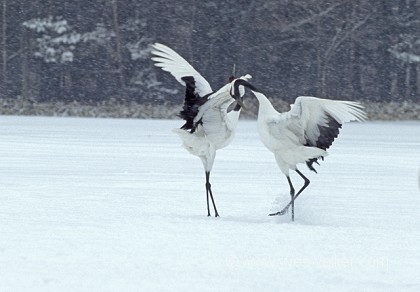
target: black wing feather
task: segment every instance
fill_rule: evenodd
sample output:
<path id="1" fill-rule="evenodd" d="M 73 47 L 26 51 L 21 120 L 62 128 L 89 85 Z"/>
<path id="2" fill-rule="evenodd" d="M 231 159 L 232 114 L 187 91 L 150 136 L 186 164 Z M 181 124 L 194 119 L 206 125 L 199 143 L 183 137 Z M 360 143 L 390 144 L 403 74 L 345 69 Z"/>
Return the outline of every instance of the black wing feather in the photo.
<path id="1" fill-rule="evenodd" d="M 332 144 L 336 137 L 337 139 L 339 132 L 339 128 L 340 130 L 343 124 L 340 123 L 329 114 L 325 111 L 325 116 L 327 120 L 326 126 L 317 125 L 320 133 L 316 143 L 312 143 L 307 139 L 305 146 L 309 146 L 316 147 L 325 150 L 327 150 Z M 317 172 L 313 166 L 314 162 L 315 163 L 319 164 L 317 158 L 312 158 L 314 159 L 309 159 L 306 163 L 309 169 L 315 172 Z"/>
<path id="2" fill-rule="evenodd" d="M 183 109 L 178 116 L 186 121 L 184 125 L 180 129 L 188 130 L 193 134 L 197 126 L 197 125 L 201 123 L 201 120 L 194 124 L 194 119 L 197 115 L 199 111 L 200 106 L 202 106 L 208 99 L 209 94 L 205 96 L 201 97 L 197 94 L 196 89 L 194 77 L 190 76 L 186 76 L 181 78 L 186 84 L 186 89 L 184 102 Z"/>

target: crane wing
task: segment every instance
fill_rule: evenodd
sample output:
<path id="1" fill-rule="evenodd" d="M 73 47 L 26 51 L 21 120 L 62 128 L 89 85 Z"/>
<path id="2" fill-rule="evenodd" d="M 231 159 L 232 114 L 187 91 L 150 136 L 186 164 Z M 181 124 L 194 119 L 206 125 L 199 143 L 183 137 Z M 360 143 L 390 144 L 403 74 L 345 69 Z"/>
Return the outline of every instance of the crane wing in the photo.
<path id="1" fill-rule="evenodd" d="M 228 108 L 235 100 L 231 97 L 230 93 L 231 84 L 229 83 L 222 87 L 216 92 L 210 95 L 204 103 L 198 107 L 198 111 L 193 121 L 195 126 L 201 125 L 203 128 L 208 140 L 212 142 L 216 147 L 218 149 L 225 147 L 230 141 L 233 136 L 239 116 L 240 112 L 239 108 L 236 108 L 227 113 Z"/>
<path id="2" fill-rule="evenodd" d="M 227 110 L 230 104 L 234 102 L 234 100 L 230 98 L 220 103 L 215 103 L 203 113 L 202 117 L 198 123 L 201 123 L 204 130 L 209 141 L 216 145 L 217 149 L 225 147 L 231 141 L 230 137 L 233 137 L 231 133 L 235 131 L 237 121 L 239 117 L 239 111 L 232 111 L 233 113 L 228 114 Z M 209 103 L 213 101 L 209 101 Z"/>
<path id="3" fill-rule="evenodd" d="M 201 97 L 209 94 L 213 92 L 212 88 L 206 79 L 198 72 L 182 57 L 172 49 L 164 45 L 156 42 L 153 46 L 154 50 L 153 49 L 152 54 L 156 56 L 150 58 L 155 62 L 155 66 L 159 67 L 163 70 L 168 72 L 175 77 L 175 79 L 183 85 L 187 86 L 185 79 L 185 77 L 190 77 L 193 79 L 191 83 L 194 87 L 193 86 L 194 93 Z"/>
<path id="4" fill-rule="evenodd" d="M 297 120 L 303 132 L 304 138 L 307 146 L 313 146 L 325 150 L 331 146 L 334 140 L 339 135 L 339 130 L 343 123 L 353 121 L 362 121 L 366 119 L 366 115 L 361 104 L 357 102 L 321 99 L 320 98 L 305 96 L 300 96 L 295 101 L 295 103 L 287 114 L 287 117 L 291 120 Z"/>

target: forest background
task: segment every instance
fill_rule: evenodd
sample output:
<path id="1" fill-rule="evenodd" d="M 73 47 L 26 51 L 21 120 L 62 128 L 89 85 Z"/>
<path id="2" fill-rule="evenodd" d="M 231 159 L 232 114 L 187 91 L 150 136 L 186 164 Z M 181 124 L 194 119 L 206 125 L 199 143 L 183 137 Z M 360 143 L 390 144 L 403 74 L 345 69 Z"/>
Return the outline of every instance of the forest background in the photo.
<path id="1" fill-rule="evenodd" d="M 154 67 L 150 59 L 151 43 L 160 42 L 171 47 L 183 56 L 217 89 L 226 82 L 236 63 L 237 75 L 252 74 L 252 83 L 278 103 L 289 104 L 297 95 L 311 95 L 325 98 L 356 100 L 372 105 L 368 111 L 373 112 L 383 110 L 381 104 L 396 104 L 389 112 L 404 108 L 403 113 L 409 118 L 419 118 L 419 109 L 413 109 L 420 101 L 420 0 L 378 1 L 359 0 L 355 1 L 275 0 L 200 1 L 192 0 L 167 1 L 159 0 L 76 0 L 63 2 L 48 0 L 0 0 L 1 17 L 0 50 L 0 87 L 1 113 L 10 114 L 70 114 L 87 107 L 92 111 L 96 108 L 124 105 L 124 109 L 112 116 L 147 117 L 173 117 L 183 100 L 183 88 L 168 74 Z M 44 109 L 50 105 L 49 112 Z M 163 113 L 163 108 L 170 110 Z"/>

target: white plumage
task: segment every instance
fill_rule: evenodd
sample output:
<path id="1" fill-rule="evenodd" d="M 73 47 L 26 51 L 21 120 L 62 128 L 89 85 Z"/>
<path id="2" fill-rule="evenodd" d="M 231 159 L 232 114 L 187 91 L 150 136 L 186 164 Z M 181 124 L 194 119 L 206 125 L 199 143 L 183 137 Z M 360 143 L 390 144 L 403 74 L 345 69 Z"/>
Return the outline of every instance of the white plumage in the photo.
<path id="1" fill-rule="evenodd" d="M 330 100 L 306 96 L 301 96 L 296 99 L 294 105 L 291 105 L 291 110 L 284 113 L 277 112 L 265 95 L 259 92 L 253 91 L 259 102 L 258 121 L 258 131 L 262 142 L 274 155 L 277 163 L 280 169 L 286 176 L 290 187 L 291 201 L 284 209 L 279 212 L 269 215 L 282 215 L 287 211 L 290 205 L 292 206 L 292 220 L 294 220 L 294 201 L 299 194 L 309 185 L 310 181 L 297 169 L 297 164 L 302 163 L 306 163 L 310 170 L 315 171 L 312 163 L 317 163 L 317 159 L 323 158 L 328 154 L 326 150 L 330 147 L 334 140 L 339 135 L 339 130 L 343 123 L 353 121 L 362 121 L 366 119 L 366 114 L 362 109 L 363 107 L 358 102 Z M 305 181 L 303 187 L 295 194 L 294 188 L 289 175 L 290 170 L 297 172 Z"/>
<path id="2" fill-rule="evenodd" d="M 199 96 L 204 96 L 213 92 L 212 88 L 206 79 L 199 73 L 182 57 L 172 49 L 164 45 L 159 43 L 155 43 L 152 48 L 156 49 L 151 53 L 157 56 L 151 58 L 155 63 L 155 65 L 163 70 L 168 72 L 175 77 L 175 79 L 183 85 L 186 86 L 186 84 L 182 77 L 189 76 L 193 77 L 195 82 L 196 91 Z"/>
<path id="3" fill-rule="evenodd" d="M 203 163 L 204 168 L 206 172 L 210 172 L 212 168 L 217 150 L 225 147 L 233 140 L 241 109 L 233 110 L 227 112 L 229 106 L 235 101 L 229 93 L 231 85 L 230 83 L 224 86 L 214 93 L 209 96 L 204 104 L 199 106 L 197 115 L 193 118 L 194 130 L 192 132 L 187 129 L 180 129 L 176 128 L 172 131 L 179 135 L 183 142 L 183 146 L 192 154 L 200 157 Z M 241 78 L 246 79 L 250 78 L 250 75 Z"/>
<path id="4" fill-rule="evenodd" d="M 217 150 L 227 146 L 233 138 L 240 113 L 242 101 L 241 99 L 245 92 L 244 87 L 254 88 L 247 82 L 252 76 L 246 75 L 237 79 L 233 79 L 214 93 L 208 81 L 190 65 L 187 61 L 174 51 L 168 47 L 162 44 L 157 43 L 152 46 L 155 50 L 151 53 L 156 56 L 152 58 L 156 66 L 160 67 L 174 76 L 180 83 L 186 87 L 185 99 L 183 109 L 180 113 L 180 117 L 186 121 L 184 125 L 179 129 L 172 130 L 180 137 L 183 142 L 183 146 L 192 154 L 198 156 L 201 160 L 205 169 L 207 206 L 208 216 L 210 216 L 209 197 L 211 198 L 214 209 L 215 217 L 219 216 L 214 200 L 210 183 L 210 173 L 212 169 Z M 235 101 L 234 94 L 237 98 L 237 105 L 228 113 L 228 107 Z"/>

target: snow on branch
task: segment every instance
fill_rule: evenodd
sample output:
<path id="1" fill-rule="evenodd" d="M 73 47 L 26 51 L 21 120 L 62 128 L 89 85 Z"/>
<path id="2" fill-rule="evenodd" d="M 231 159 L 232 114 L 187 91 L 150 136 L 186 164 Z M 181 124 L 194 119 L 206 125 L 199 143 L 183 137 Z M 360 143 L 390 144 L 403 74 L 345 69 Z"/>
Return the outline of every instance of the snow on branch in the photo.
<path id="1" fill-rule="evenodd" d="M 393 56 L 404 63 L 420 63 L 420 37 L 409 35 L 401 35 L 401 41 L 390 48 L 388 50 Z"/>
<path id="2" fill-rule="evenodd" d="M 115 32 L 110 30 L 106 29 L 102 23 L 98 23 L 96 26 L 95 30 L 82 34 L 81 40 L 84 42 L 93 41 L 97 43 L 102 45 L 109 41 L 113 38 L 115 37 Z"/>
<path id="3" fill-rule="evenodd" d="M 139 41 L 133 42 L 128 42 L 126 46 L 129 51 L 131 55 L 131 59 L 133 60 L 144 59 L 148 59 L 152 50 L 152 47 L 148 46 L 153 42 L 148 38 L 143 37 L 138 40 Z"/>
<path id="4" fill-rule="evenodd" d="M 82 33 L 76 31 L 61 17 L 50 17 L 32 19 L 24 22 L 23 26 L 34 32 L 40 37 L 36 38 L 38 50 L 33 54 L 37 57 L 41 58 L 48 63 L 62 63 L 73 62 L 74 58 L 74 51 L 79 43 L 93 41 L 102 45 L 115 36 L 114 32 L 105 29 L 102 24 L 98 24 L 94 31 Z"/>
<path id="5" fill-rule="evenodd" d="M 40 18 L 32 19 L 23 23 L 23 27 L 24 26 L 39 33 L 43 33 L 49 31 L 53 31 L 57 33 L 58 34 L 62 34 L 70 29 L 70 27 L 67 22 L 68 21 L 64 20 L 60 17 L 52 18 L 54 17 L 50 16 L 46 18 Z"/>
<path id="6" fill-rule="evenodd" d="M 60 17 L 53 17 L 51 16 L 46 18 L 38 18 L 29 20 L 23 23 L 23 26 L 35 32 L 40 36 L 37 39 L 37 45 L 38 49 L 35 53 L 35 56 L 42 58 L 46 63 L 55 63 L 59 62 L 61 63 L 72 62 L 74 58 L 73 53 L 76 44 L 80 42 L 81 38 L 81 34 L 74 31 L 72 29 L 68 22 Z"/>

